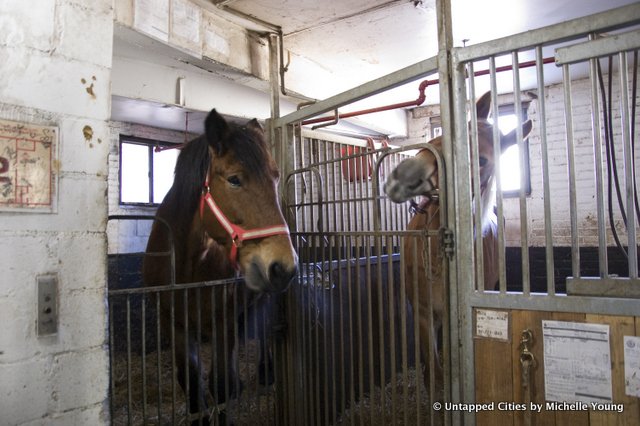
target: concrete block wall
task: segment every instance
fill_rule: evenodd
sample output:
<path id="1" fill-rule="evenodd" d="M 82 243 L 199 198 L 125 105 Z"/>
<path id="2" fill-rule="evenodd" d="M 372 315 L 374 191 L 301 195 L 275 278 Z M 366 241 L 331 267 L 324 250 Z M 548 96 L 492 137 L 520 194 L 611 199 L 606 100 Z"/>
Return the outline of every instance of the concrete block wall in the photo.
<path id="1" fill-rule="evenodd" d="M 185 134 L 182 132 L 123 122 L 111 121 L 109 125 L 109 150 L 108 193 L 109 215 L 155 215 L 156 207 L 134 206 L 123 206 L 119 204 L 119 160 L 119 144 L 121 135 L 131 136 L 160 141 L 164 142 L 181 143 L 185 142 Z M 145 250 L 151 227 L 152 221 L 142 220 L 114 220 L 109 222 L 107 229 L 109 254 L 138 252 L 142 252 Z M 187 134 L 187 140 L 194 138 L 196 134 Z"/>
<path id="2" fill-rule="evenodd" d="M 0 425 L 95 425 L 108 423 L 108 369 L 106 297 L 106 235 L 108 154 L 113 23 L 112 0 L 27 0 L 18 2 L 0 2 L 0 118 L 59 127 L 59 185 L 57 213 L 28 213 L 0 212 L 0 325 Z M 58 279 L 58 334 L 39 338 L 36 332 L 37 305 L 36 278 L 43 274 L 55 274 Z M 87 140 L 83 133 L 84 126 L 92 127 L 93 137 Z"/>

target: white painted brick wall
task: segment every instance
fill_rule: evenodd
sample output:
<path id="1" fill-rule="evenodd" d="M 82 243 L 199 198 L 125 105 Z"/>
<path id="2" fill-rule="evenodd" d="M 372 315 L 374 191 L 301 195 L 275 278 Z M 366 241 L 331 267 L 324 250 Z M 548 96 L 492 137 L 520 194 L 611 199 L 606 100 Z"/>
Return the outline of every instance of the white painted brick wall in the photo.
<path id="1" fill-rule="evenodd" d="M 106 348 L 106 235 L 108 155 L 113 17 L 112 0 L 83 1 L 75 0 L 27 0 L 19 2 L 0 2 L 0 103 L 0 118 L 59 127 L 59 179 L 58 212 L 53 214 L 0 212 L 0 266 L 2 273 L 0 285 L 0 425 L 96 425 L 108 422 L 108 354 Z M 37 299 L 36 276 L 50 273 L 58 274 L 58 335 L 43 337 L 36 336 Z M 93 129 L 94 137 L 88 142 L 81 131 L 85 125 Z M 92 85 L 93 96 L 86 90 Z"/>

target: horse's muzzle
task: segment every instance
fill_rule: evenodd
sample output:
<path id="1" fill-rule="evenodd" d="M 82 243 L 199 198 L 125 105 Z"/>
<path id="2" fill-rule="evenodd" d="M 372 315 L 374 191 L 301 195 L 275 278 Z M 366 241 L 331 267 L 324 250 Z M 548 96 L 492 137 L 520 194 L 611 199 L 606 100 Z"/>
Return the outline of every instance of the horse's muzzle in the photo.
<path id="1" fill-rule="evenodd" d="M 287 290 L 289 286 L 296 276 L 297 274 L 297 267 L 294 263 L 293 267 L 287 267 L 280 262 L 275 261 L 269 266 L 269 279 L 270 291 L 278 293 Z"/>

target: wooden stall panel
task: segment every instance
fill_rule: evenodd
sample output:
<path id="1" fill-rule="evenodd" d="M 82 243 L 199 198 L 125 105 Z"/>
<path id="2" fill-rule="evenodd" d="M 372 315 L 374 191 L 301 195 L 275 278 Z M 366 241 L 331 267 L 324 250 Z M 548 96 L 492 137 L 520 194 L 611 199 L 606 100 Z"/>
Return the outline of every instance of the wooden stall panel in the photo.
<path id="1" fill-rule="evenodd" d="M 476 404 L 488 404 L 494 402 L 495 410 L 479 412 L 476 416 L 477 425 L 542 425 L 546 426 L 579 425 L 597 426 L 604 425 L 619 425 L 640 426 L 640 399 L 625 394 L 624 360 L 624 336 L 640 336 L 640 317 L 612 316 L 577 313 L 570 313 L 512 310 L 510 314 L 510 342 L 490 338 L 476 337 L 474 341 L 475 355 Z M 623 404 L 623 410 L 597 411 L 593 410 L 579 411 L 554 411 L 546 409 L 544 378 L 544 350 L 542 328 L 542 320 L 581 322 L 596 324 L 608 324 L 610 329 L 613 399 L 613 404 Z M 532 339 L 527 345 L 535 360 L 529 376 L 530 390 L 528 394 L 523 386 L 523 368 L 521 362 L 522 347 L 521 343 L 523 330 L 531 330 Z M 498 409 L 498 403 L 510 404 L 513 409 Z M 532 403 L 542 407 L 542 410 L 531 409 Z"/>

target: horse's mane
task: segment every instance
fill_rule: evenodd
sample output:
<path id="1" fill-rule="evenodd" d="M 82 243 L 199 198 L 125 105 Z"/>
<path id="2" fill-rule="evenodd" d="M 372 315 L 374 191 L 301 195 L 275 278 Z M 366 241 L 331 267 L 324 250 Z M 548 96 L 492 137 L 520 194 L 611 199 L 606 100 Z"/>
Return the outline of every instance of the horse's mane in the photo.
<path id="1" fill-rule="evenodd" d="M 225 155 L 229 150 L 238 162 L 257 179 L 264 180 L 273 174 L 270 165 L 268 148 L 264 138 L 252 129 L 230 123 L 228 132 L 224 138 L 212 141 L 208 139 L 206 135 L 202 135 L 188 142 L 182 149 L 177 160 L 174 173 L 174 181 L 162 204 L 163 216 L 175 224 L 178 231 L 184 231 L 188 230 L 195 212 L 199 205 L 199 201 L 213 155 Z"/>

